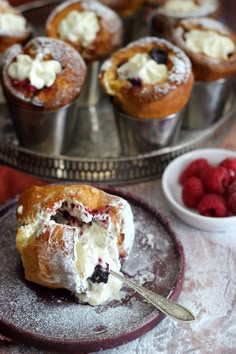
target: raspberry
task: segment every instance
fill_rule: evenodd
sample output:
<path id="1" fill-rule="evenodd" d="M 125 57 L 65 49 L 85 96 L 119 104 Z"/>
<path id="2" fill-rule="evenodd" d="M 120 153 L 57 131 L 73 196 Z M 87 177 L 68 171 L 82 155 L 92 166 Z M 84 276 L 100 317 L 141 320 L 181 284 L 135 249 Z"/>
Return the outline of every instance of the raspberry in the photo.
<path id="1" fill-rule="evenodd" d="M 227 216 L 228 212 L 227 211 L 227 207 L 225 199 L 221 196 L 214 194 L 206 194 L 201 200 L 198 205 L 198 212 L 202 215 L 210 217 L 223 217 Z"/>
<path id="2" fill-rule="evenodd" d="M 235 191 L 236 193 L 236 180 L 234 181 L 230 184 L 228 186 L 226 190 L 226 197 L 227 197 L 234 193 Z"/>
<path id="3" fill-rule="evenodd" d="M 221 166 L 225 168 L 226 168 L 229 173 L 230 177 L 230 182 L 234 182 L 232 181 L 236 180 L 236 158 L 227 158 L 225 159 L 218 165 Z"/>
<path id="4" fill-rule="evenodd" d="M 203 177 L 203 183 L 207 192 L 219 194 L 224 194 L 225 190 L 229 183 L 230 177 L 228 172 L 225 168 L 220 166 L 215 167 L 211 166 L 213 167 L 207 169 L 204 174 Z"/>
<path id="5" fill-rule="evenodd" d="M 179 182 L 182 186 L 185 183 L 188 178 L 192 177 L 196 177 L 201 178 L 206 169 L 208 169 L 210 165 L 209 164 L 208 160 L 207 160 L 203 158 L 199 158 L 194 160 L 189 164 L 187 166 L 183 171 L 180 176 L 179 178 Z"/>
<path id="6" fill-rule="evenodd" d="M 236 192 L 233 193 L 228 197 L 227 202 L 229 212 L 230 212 L 234 215 L 236 215 Z"/>
<path id="7" fill-rule="evenodd" d="M 184 204 L 189 208 L 196 208 L 199 202 L 203 196 L 204 194 L 204 189 L 202 181 L 199 178 L 195 177 L 190 177 L 184 184 L 182 191 L 182 199 Z"/>

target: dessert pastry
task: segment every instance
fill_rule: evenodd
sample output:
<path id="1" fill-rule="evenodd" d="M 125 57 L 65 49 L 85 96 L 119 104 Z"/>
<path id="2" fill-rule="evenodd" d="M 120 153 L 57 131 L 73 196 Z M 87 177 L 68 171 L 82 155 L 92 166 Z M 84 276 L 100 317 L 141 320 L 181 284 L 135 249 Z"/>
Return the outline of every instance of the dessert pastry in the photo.
<path id="1" fill-rule="evenodd" d="M 150 34 L 170 39 L 170 32 L 173 27 L 181 20 L 187 18 L 205 17 L 218 18 L 220 14 L 220 5 L 219 0 L 183 0 L 185 1 L 177 0 L 167 0 L 164 4 L 158 7 L 157 10 L 150 14 L 149 22 L 150 26 Z"/>
<path id="2" fill-rule="evenodd" d="M 7 48 L 16 43 L 23 44 L 32 36 L 32 28 L 28 25 L 26 20 L 20 11 L 9 4 L 8 1 L 2 0 L 0 2 L 0 54 L 2 54 Z"/>
<path id="3" fill-rule="evenodd" d="M 171 36 L 174 43 L 185 51 L 192 63 L 195 79 L 199 81 L 211 81 L 230 76 L 236 74 L 236 36 L 227 26 L 216 20 L 208 18 L 197 18 L 195 19 L 186 19 L 181 21 L 173 28 Z"/>
<path id="4" fill-rule="evenodd" d="M 122 36 L 122 24 L 118 15 L 109 8 L 94 0 L 69 0 L 57 6 L 51 13 L 46 22 L 46 36 L 63 40 L 73 46 L 82 56 L 86 62 L 91 62 L 99 59 L 108 54 L 121 44 Z"/>
<path id="5" fill-rule="evenodd" d="M 4 54 L 1 75 L 2 86 L 9 112 L 14 124 L 17 137 L 21 146 L 34 150 L 49 154 L 65 154 L 69 148 L 76 122 L 76 103 L 84 83 L 86 75 L 86 67 L 84 61 L 78 52 L 74 48 L 62 41 L 45 37 L 39 37 L 31 40 L 23 47 L 17 44 L 10 47 Z"/>
<path id="6" fill-rule="evenodd" d="M 14 45 L 7 50 L 3 57 L 2 84 L 5 96 L 9 104 L 14 104 L 27 109 L 45 111 L 54 111 L 69 104 L 79 95 L 86 76 L 86 66 L 80 54 L 73 48 L 69 45 L 59 40 L 43 37 L 39 37 L 31 40 L 23 47 L 19 45 Z"/>
<path id="7" fill-rule="evenodd" d="M 120 272 L 121 261 L 127 258 L 130 252 L 134 237 L 134 226 L 131 208 L 127 201 L 120 197 L 105 192 L 92 186 L 84 185 L 47 185 L 42 187 L 33 187 L 22 194 L 19 198 L 17 212 L 17 219 L 20 225 L 17 230 L 16 241 L 16 246 L 21 255 L 25 271 L 25 279 L 50 288 L 64 288 L 69 290 L 77 297 L 79 301 L 95 305 L 114 299 L 119 293 L 121 283 L 114 278 L 109 276 L 109 269 Z"/>
<path id="8" fill-rule="evenodd" d="M 221 117 L 228 102 L 232 99 L 234 80 L 236 72 L 236 36 L 225 25 L 216 20 L 208 18 L 196 18 L 194 19 L 186 19 L 179 22 L 172 31 L 172 41 L 186 52 L 192 63 L 195 80 L 194 86 L 191 97 L 187 107 L 185 119 L 183 121 L 183 127 L 190 129 L 201 129 L 206 128 L 217 121 Z"/>
<path id="9" fill-rule="evenodd" d="M 127 16 L 131 15 L 137 11 L 140 7 L 144 1 L 145 0 L 128 0 L 130 1 L 124 0 L 100 0 L 100 2 L 107 6 L 111 8 L 115 11 L 121 16 Z"/>
<path id="10" fill-rule="evenodd" d="M 113 54 L 110 59 L 106 60 L 103 64 L 100 71 L 99 78 L 101 85 L 107 94 L 112 97 L 114 105 L 124 112 L 136 118 L 151 119 L 156 119 L 165 117 L 175 113 L 181 111 L 188 101 L 193 85 L 193 77 L 191 67 L 191 62 L 181 49 L 176 47 L 166 40 L 153 37 L 146 37 L 133 42 L 127 46 Z"/>

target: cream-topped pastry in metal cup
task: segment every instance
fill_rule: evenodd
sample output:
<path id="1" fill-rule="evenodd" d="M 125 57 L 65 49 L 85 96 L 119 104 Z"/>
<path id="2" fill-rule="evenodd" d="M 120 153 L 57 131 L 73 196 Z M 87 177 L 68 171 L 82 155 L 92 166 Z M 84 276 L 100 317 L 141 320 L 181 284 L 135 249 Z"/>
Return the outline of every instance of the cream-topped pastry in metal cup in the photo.
<path id="1" fill-rule="evenodd" d="M 122 24 L 118 15 L 109 8 L 94 0 L 70 0 L 58 5 L 50 14 L 46 22 L 46 35 L 50 37 L 63 40 L 73 46 L 81 55 L 87 63 L 100 59 L 111 52 L 120 45 L 122 34 Z"/>
<path id="2" fill-rule="evenodd" d="M 103 63 L 99 76 L 100 83 L 104 90 L 111 98 L 116 112 L 120 112 L 122 117 L 121 121 L 126 121 L 126 129 L 125 126 L 121 130 L 127 130 L 137 140 L 142 134 L 142 139 L 149 143 L 148 150 L 155 147 L 167 145 L 170 141 L 180 120 L 181 114 L 189 99 L 193 84 L 193 75 L 190 61 L 183 51 L 164 39 L 153 37 L 145 37 L 129 44 L 112 55 L 108 60 Z M 141 142 L 133 145 L 141 148 Z M 129 123 L 126 117 L 130 116 Z"/>
<path id="3" fill-rule="evenodd" d="M 74 48 L 62 41 L 45 37 L 37 37 L 28 42 L 24 47 L 18 45 L 14 45 L 7 50 L 3 57 L 3 65 L 1 73 L 1 80 L 4 94 L 16 131 L 17 136 L 20 144 L 24 147 L 47 153 L 62 153 L 69 143 L 74 124 L 74 110 L 75 102 L 80 93 L 84 83 L 86 75 L 86 67 L 84 61 L 78 52 Z"/>
<path id="4" fill-rule="evenodd" d="M 207 0 L 209 1 L 201 0 L 167 0 L 154 11 L 150 15 L 148 20 L 149 24 L 149 30 L 151 34 L 170 39 L 171 29 L 180 21 L 187 18 L 207 17 L 216 18 L 220 17 L 220 4 L 219 0 Z"/>
<path id="5" fill-rule="evenodd" d="M 183 125 L 190 128 L 201 128 L 206 127 L 215 122 L 223 114 L 225 106 L 232 94 L 232 85 L 236 72 L 236 36 L 227 26 L 216 20 L 208 18 L 198 18 L 194 19 L 186 19 L 179 22 L 172 31 L 172 41 L 178 46 L 183 49 L 190 59 L 192 63 L 195 80 L 194 87 L 190 101 L 187 108 L 187 115 Z"/>
<path id="6" fill-rule="evenodd" d="M 83 107 L 94 106 L 99 103 L 100 95 L 99 86 L 97 81 L 97 77 L 100 66 L 100 60 L 115 50 L 121 44 L 122 38 L 122 23 L 120 17 L 111 9 L 97 1 L 93 0 L 69 0 L 60 4 L 50 13 L 46 22 L 46 35 L 50 37 L 62 40 L 74 47 L 80 53 L 87 65 L 87 76 L 85 85 L 79 99 L 78 104 Z"/>
<path id="7" fill-rule="evenodd" d="M 98 305 L 108 301 L 120 298 L 120 290 L 122 283 L 114 277 L 109 276 L 109 269 L 120 272 L 122 262 L 129 257 L 134 238 L 134 224 L 132 211 L 128 202 L 121 197 L 107 193 L 95 187 L 84 185 L 50 185 L 39 187 L 35 186 L 23 193 L 19 198 L 17 210 L 17 219 L 19 223 L 16 238 L 16 246 L 21 255 L 25 271 L 26 280 L 51 288 L 64 288 L 72 292 L 80 302 L 92 305 Z"/>

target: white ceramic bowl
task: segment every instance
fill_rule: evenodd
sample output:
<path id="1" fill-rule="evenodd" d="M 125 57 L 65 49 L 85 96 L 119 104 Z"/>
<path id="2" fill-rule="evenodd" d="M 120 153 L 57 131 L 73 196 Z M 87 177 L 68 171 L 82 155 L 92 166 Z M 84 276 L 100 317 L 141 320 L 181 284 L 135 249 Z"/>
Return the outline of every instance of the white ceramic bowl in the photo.
<path id="1" fill-rule="evenodd" d="M 181 194 L 182 188 L 178 181 L 180 174 L 190 162 L 198 158 L 206 158 L 212 164 L 217 164 L 226 158 L 231 157 L 236 158 L 236 151 L 213 148 L 205 149 L 201 149 L 189 152 L 180 156 L 171 162 L 166 168 L 163 174 L 162 181 L 162 185 L 163 191 L 169 206 L 174 213 L 181 219 L 188 224 L 196 228 L 208 231 L 221 232 L 225 232 L 232 229 L 236 230 L 236 216 L 225 217 L 223 218 L 206 217 L 201 215 L 196 211 L 185 207 L 182 201 Z"/>

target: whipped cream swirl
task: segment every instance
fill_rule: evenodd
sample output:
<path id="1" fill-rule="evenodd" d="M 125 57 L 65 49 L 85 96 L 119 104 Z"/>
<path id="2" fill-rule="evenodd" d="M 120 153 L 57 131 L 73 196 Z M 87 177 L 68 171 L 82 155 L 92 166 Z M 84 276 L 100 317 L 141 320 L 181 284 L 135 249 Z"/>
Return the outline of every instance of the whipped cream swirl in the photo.
<path id="1" fill-rule="evenodd" d="M 236 48 L 234 42 L 228 37 L 219 34 L 213 31 L 207 30 L 197 30 L 195 29 L 190 31 L 185 34 L 186 45 L 188 49 L 195 53 L 202 53 L 211 58 L 222 60 L 223 59 L 228 59 L 228 56 L 234 52 Z"/>
<path id="2" fill-rule="evenodd" d="M 162 81 L 166 79 L 168 75 L 168 70 L 166 64 L 159 64 L 154 60 L 146 53 L 138 53 L 133 56 L 130 60 L 121 66 L 117 70 L 119 80 L 135 79 L 139 78 L 144 83 L 153 85 Z"/>
<path id="3" fill-rule="evenodd" d="M 62 40 L 63 39 L 68 40 L 72 42 L 76 42 L 80 41 L 84 48 L 94 41 L 98 32 L 100 28 L 99 23 L 97 17 L 95 13 L 91 11 L 85 11 L 81 12 L 73 10 L 61 21 L 58 27 L 58 32 Z"/>
<path id="4" fill-rule="evenodd" d="M 171 14 L 172 13 L 176 14 L 180 13 L 185 13 L 190 12 L 196 9 L 198 6 L 195 2 L 194 0 L 169 0 L 171 1 L 167 1 L 165 4 L 161 6 L 160 11 L 160 12 L 165 13 Z"/>
<path id="5" fill-rule="evenodd" d="M 17 55 L 15 62 L 11 63 L 8 69 L 8 73 L 11 78 L 20 81 L 27 79 L 29 80 L 30 84 L 39 90 L 44 87 L 48 87 L 52 86 L 56 79 L 56 75 L 62 71 L 61 65 L 58 61 L 54 60 L 43 60 L 43 56 L 40 52 L 33 60 L 29 55 L 21 54 Z"/>
<path id="6" fill-rule="evenodd" d="M 0 14 L 0 31 L 9 32 L 9 33 L 20 32 L 24 31 L 26 28 L 26 19 L 22 16 L 17 15 L 9 13 L 4 13 Z"/>

